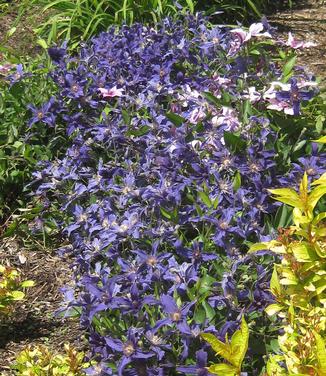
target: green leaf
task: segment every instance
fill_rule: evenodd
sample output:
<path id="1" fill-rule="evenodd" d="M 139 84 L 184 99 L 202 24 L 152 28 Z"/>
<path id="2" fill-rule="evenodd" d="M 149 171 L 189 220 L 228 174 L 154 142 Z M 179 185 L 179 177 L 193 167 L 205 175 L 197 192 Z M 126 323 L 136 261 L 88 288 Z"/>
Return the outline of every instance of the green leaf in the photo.
<path id="1" fill-rule="evenodd" d="M 316 131 L 319 133 L 321 133 L 323 129 L 324 123 L 326 119 L 326 117 L 323 115 L 321 114 L 316 117 Z M 321 138 L 324 138 L 324 142 L 322 143 L 326 143 L 326 136 L 325 136 Z"/>
<path id="2" fill-rule="evenodd" d="M 237 370 L 231 365 L 230 365 L 222 363 L 220 364 L 215 364 L 211 365 L 208 369 L 209 372 L 213 374 L 227 376 L 234 376 L 238 374 Z"/>
<path id="3" fill-rule="evenodd" d="M 216 313 L 215 311 L 208 302 L 204 301 L 202 304 L 203 308 L 204 307 L 206 314 L 208 320 L 212 320 L 215 317 Z"/>
<path id="4" fill-rule="evenodd" d="M 246 143 L 241 137 L 234 134 L 230 132 L 225 131 L 224 134 L 224 140 L 227 147 L 233 151 L 240 151 L 240 152 L 245 150 L 247 145 L 246 144 Z"/>
<path id="5" fill-rule="evenodd" d="M 126 135 L 130 136 L 134 136 L 138 137 L 142 136 L 146 134 L 150 131 L 151 128 L 149 126 L 145 125 L 137 129 L 131 129 L 126 132 Z"/>
<path id="6" fill-rule="evenodd" d="M 37 44 L 41 46 L 43 49 L 47 49 L 48 48 L 48 44 L 47 43 L 44 39 L 41 38 L 37 40 Z"/>
<path id="7" fill-rule="evenodd" d="M 203 191 L 198 191 L 198 194 L 205 205 L 209 208 L 211 208 L 213 206 L 212 202 L 209 197 L 208 194 L 207 194 Z"/>
<path id="8" fill-rule="evenodd" d="M 274 223 L 273 223 L 275 228 L 282 228 L 286 227 L 291 223 L 292 211 L 287 205 L 282 205 L 277 211 L 275 216 Z"/>
<path id="9" fill-rule="evenodd" d="M 17 29 L 16 27 L 11 27 L 13 28 L 10 28 L 8 32 L 6 34 L 7 38 L 9 38 L 15 33 Z"/>
<path id="10" fill-rule="evenodd" d="M 185 119 L 181 116 L 172 112 L 168 112 L 167 111 L 166 116 L 176 127 L 181 126 L 185 121 Z"/>
<path id="11" fill-rule="evenodd" d="M 172 218 L 172 214 L 168 211 L 162 207 L 161 206 L 160 210 L 163 216 L 169 220 L 173 219 Z"/>
<path id="12" fill-rule="evenodd" d="M 253 1 L 251 0 L 247 0 L 248 3 L 252 9 L 259 18 L 263 17 L 262 16 L 260 12 Z"/>
<path id="13" fill-rule="evenodd" d="M 233 188 L 235 192 L 241 187 L 241 174 L 237 171 L 233 179 Z"/>
<path id="14" fill-rule="evenodd" d="M 206 318 L 206 312 L 204 308 L 200 305 L 196 307 L 194 313 L 194 319 L 197 324 L 201 324 L 205 322 Z"/>
<path id="15" fill-rule="evenodd" d="M 220 107 L 220 100 L 211 93 L 209 92 L 203 92 L 204 97 L 210 102 L 218 107 L 219 105 Z"/>
<path id="16" fill-rule="evenodd" d="M 296 62 L 296 56 L 294 56 L 290 58 L 284 66 L 283 69 L 283 76 L 282 81 L 285 82 L 289 79 L 292 74 L 292 72 Z"/>

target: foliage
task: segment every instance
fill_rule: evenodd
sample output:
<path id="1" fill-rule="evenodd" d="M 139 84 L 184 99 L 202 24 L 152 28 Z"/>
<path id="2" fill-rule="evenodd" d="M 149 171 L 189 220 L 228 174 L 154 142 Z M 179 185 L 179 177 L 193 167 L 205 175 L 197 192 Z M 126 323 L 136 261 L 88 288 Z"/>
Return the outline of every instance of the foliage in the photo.
<path id="1" fill-rule="evenodd" d="M 34 375 L 43 376 L 54 376 L 58 375 L 69 376 L 80 376 L 85 375 L 83 369 L 89 366 L 89 364 L 84 362 L 85 354 L 76 350 L 66 343 L 64 346 L 65 354 L 57 354 L 52 352 L 45 346 L 40 345 L 35 347 L 29 346 L 18 355 L 15 363 L 12 368 L 16 371 L 15 375 L 28 376 Z"/>
<path id="2" fill-rule="evenodd" d="M 24 289 L 30 287 L 34 286 L 34 282 L 29 280 L 21 281 L 19 271 L 8 266 L 0 265 L 0 316 L 9 314 L 13 310 L 14 302 L 22 300 L 25 296 Z"/>
<path id="3" fill-rule="evenodd" d="M 32 128 L 54 122 L 59 130 L 65 130 L 69 148 L 54 161 L 43 163 L 35 174 L 35 196 L 46 202 L 54 224 L 63 229 L 71 244 L 61 251 L 74 255 L 76 275 L 76 290 L 65 290 L 71 313 L 79 312 L 83 326 L 88 329 L 92 351 L 107 374 L 139 373 L 149 375 L 165 374 L 203 368 L 210 357 L 200 336 L 201 331 L 212 333 L 222 339 L 237 328 L 242 314 L 254 322 L 253 333 L 263 333 L 266 343 L 254 335 L 251 341 L 250 365 L 243 365 L 257 370 L 271 338 L 270 323 L 261 311 L 274 301 L 267 282 L 270 278 L 271 258 L 264 254 L 259 257 L 245 256 L 247 245 L 267 235 L 275 227 L 288 221 L 291 214 L 271 202 L 266 189 L 280 184 L 294 184 L 304 171 L 317 179 L 324 170 L 325 156 L 314 143 L 312 148 L 305 140 L 318 138 L 321 132 L 315 128 L 315 119 L 304 116 L 317 92 L 315 80 L 297 67 L 291 50 L 278 55 L 278 49 L 287 45 L 287 41 L 273 41 L 269 25 L 254 24 L 247 30 L 212 27 L 200 16 L 188 17 L 176 22 L 167 19 L 153 28 L 140 25 L 126 26 L 103 33 L 81 49 L 79 55 L 69 56 L 63 48 L 48 50 L 58 68 L 51 74 L 58 87 L 58 94 L 43 106 L 45 115 L 38 119 L 39 106 L 33 109 Z"/>
<path id="4" fill-rule="evenodd" d="M 201 335 L 212 347 L 216 354 L 224 358 L 228 363 L 213 364 L 209 366 L 208 371 L 213 374 L 223 374 L 229 376 L 241 375 L 241 366 L 248 348 L 249 333 L 249 329 L 246 322 L 242 316 L 241 328 L 235 332 L 232 336 L 230 343 L 226 335 L 225 343 L 221 341 L 216 337 L 209 333 L 204 333 Z"/>
<path id="5" fill-rule="evenodd" d="M 326 300 L 325 290 L 326 286 L 325 270 L 326 246 L 326 228 L 325 223 L 326 211 L 315 211 L 317 203 L 326 192 L 326 173 L 312 183 L 309 192 L 308 176 L 304 174 L 298 193 L 293 189 L 283 188 L 270 190 L 276 200 L 293 207 L 293 219 L 294 225 L 284 229 L 280 229 L 280 234 L 277 240 L 254 245 L 251 250 L 268 249 L 281 256 L 281 263 L 276 265 L 271 281 L 270 287 L 276 301 L 265 309 L 270 316 L 276 314 L 283 319 L 283 334 L 279 338 L 279 344 L 282 354 L 270 356 L 267 366 L 267 375 L 284 375 L 288 374 L 305 375 L 325 375 L 326 310 L 325 306 Z"/>
<path id="6" fill-rule="evenodd" d="M 141 22 L 156 22 L 164 16 L 173 15 L 188 11 L 194 12 L 194 4 L 193 0 L 180 0 L 177 6 L 174 0 L 111 0 L 107 1 L 103 0 L 58 0 L 50 2 L 46 0 L 33 0 L 32 3 L 43 7 L 43 12 L 53 11 L 45 22 L 36 29 L 37 34 L 47 38 L 47 43 L 50 45 L 54 42 L 65 40 L 70 40 L 73 42 L 72 47 L 78 45 L 82 40 L 86 40 L 102 31 L 106 31 L 111 24 L 131 24 L 136 21 Z"/>

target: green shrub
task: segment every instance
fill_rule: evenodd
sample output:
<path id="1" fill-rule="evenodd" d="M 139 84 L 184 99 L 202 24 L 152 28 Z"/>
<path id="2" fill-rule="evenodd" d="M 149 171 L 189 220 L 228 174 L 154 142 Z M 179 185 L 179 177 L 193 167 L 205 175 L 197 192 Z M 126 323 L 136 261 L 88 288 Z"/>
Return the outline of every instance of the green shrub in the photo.
<path id="1" fill-rule="evenodd" d="M 35 169 L 36 164 L 40 161 L 50 159 L 56 150 L 58 143 L 62 144 L 62 139 L 53 138 L 54 128 L 41 127 L 35 132 L 29 132 L 29 122 L 31 115 L 28 105 L 32 103 L 36 106 L 48 99 L 54 91 L 54 85 L 52 80 L 48 79 L 50 64 L 43 56 L 18 66 L 12 63 L 17 61 L 10 58 L 0 63 L 0 217 L 6 218 L 18 207 L 24 207 L 27 200 L 23 192 L 25 185 L 29 183 L 31 174 Z"/>
<path id="2" fill-rule="evenodd" d="M 281 263 L 276 265 L 271 281 L 271 290 L 275 297 L 276 303 L 270 305 L 265 309 L 269 315 L 277 315 L 282 319 L 284 333 L 279 336 L 278 343 L 282 353 L 270 356 L 267 366 L 267 374 L 277 376 L 290 374 L 303 375 L 325 375 L 326 365 L 326 353 L 325 349 L 326 333 L 326 230 L 325 222 L 326 211 L 315 211 L 316 206 L 322 196 L 326 194 L 326 172 L 320 178 L 312 183 L 309 191 L 307 175 L 305 174 L 301 182 L 298 194 L 294 189 L 283 188 L 270 190 L 276 200 L 293 207 L 293 219 L 294 225 L 285 229 L 280 229 L 280 235 L 277 240 L 258 244 L 251 247 L 251 252 L 263 249 L 268 249 L 281 256 Z"/>

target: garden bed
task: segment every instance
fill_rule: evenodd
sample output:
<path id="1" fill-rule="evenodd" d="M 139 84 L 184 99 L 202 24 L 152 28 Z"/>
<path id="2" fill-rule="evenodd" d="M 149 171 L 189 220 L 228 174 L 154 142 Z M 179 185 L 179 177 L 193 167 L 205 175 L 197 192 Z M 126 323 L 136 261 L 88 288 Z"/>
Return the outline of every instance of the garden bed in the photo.
<path id="1" fill-rule="evenodd" d="M 176 66 L 182 66 L 178 79 L 182 82 L 195 77 L 198 90 L 206 90 L 202 98 L 196 90 L 188 92 L 186 99 L 179 95 L 177 89 L 168 87 L 169 95 L 175 95 L 174 101 L 167 104 L 172 107 L 167 110 L 165 93 L 159 94 L 160 85 L 157 84 L 156 75 L 160 80 L 166 72 L 161 68 L 157 74 L 150 71 L 155 64 L 144 68 L 146 71 L 154 75 L 148 80 L 150 89 L 156 95 L 161 107 L 156 114 L 157 108 L 151 102 L 145 103 L 148 87 L 139 91 L 145 79 L 133 87 L 124 81 L 124 77 L 114 77 L 115 71 L 106 80 L 116 79 L 109 88 L 107 82 L 102 82 L 98 71 L 91 71 L 95 66 L 86 64 L 85 61 L 91 60 L 94 56 L 88 56 L 89 51 L 85 49 L 80 57 L 81 66 L 78 69 L 88 74 L 93 86 L 89 86 L 80 78 L 81 85 L 73 79 L 81 73 L 73 68 L 67 68 L 63 62 L 63 56 L 67 57 L 65 50 L 52 50 L 51 57 L 54 59 L 56 70 L 53 75 L 64 95 L 56 102 L 54 100 L 40 110 L 39 107 L 29 107 L 33 116 L 30 126 L 37 131 L 37 124 L 44 121 L 42 125 L 48 127 L 51 133 L 58 115 L 59 123 L 66 125 L 67 118 L 60 114 L 70 114 L 84 107 L 91 119 L 100 119 L 104 123 L 112 115 L 110 124 L 126 124 L 131 128 L 127 130 L 123 126 L 112 129 L 110 126 L 111 138 L 106 133 L 101 133 L 103 125 L 99 124 L 98 129 L 93 124 L 88 124 L 88 118 L 81 127 L 79 123 L 75 129 L 74 118 L 68 118 L 68 139 L 80 126 L 80 138 L 76 137 L 68 152 L 69 154 L 68 162 L 59 154 L 57 163 L 47 165 L 41 173 L 36 174 L 39 183 L 39 176 L 42 176 L 43 185 L 37 190 L 37 185 L 35 189 L 42 198 L 49 196 L 51 200 L 56 200 L 54 192 L 58 188 L 59 201 L 72 195 L 71 190 L 75 183 L 77 187 L 73 200 L 77 201 L 73 208 L 69 200 L 59 209 L 58 220 L 62 224 L 65 211 L 70 212 L 71 217 L 66 224 L 66 232 L 71 237 L 75 253 L 60 259 L 53 251 L 35 250 L 33 248 L 24 249 L 23 242 L 18 238 L 8 238 L 3 242 L 0 249 L 0 262 L 6 265 L 7 263 L 21 271 L 23 279 L 30 279 L 36 282 L 34 287 L 30 288 L 26 299 L 17 303 L 13 315 L 5 323 L 0 323 L 0 370 L 4 375 L 11 375 L 10 367 L 18 353 L 28 345 L 46 344 L 50 349 L 60 352 L 64 343 L 71 343 L 78 350 L 87 350 L 87 341 L 81 340 L 86 333 L 80 329 L 79 319 L 65 319 L 55 316 L 62 303 L 61 289 L 64 285 L 72 286 L 75 278 L 80 288 L 88 292 L 78 297 L 79 301 L 71 301 L 71 305 L 78 305 L 82 313 L 83 325 L 86 327 L 98 359 L 111 360 L 111 366 L 115 371 L 118 363 L 121 369 L 133 362 L 136 364 L 138 374 L 156 375 L 155 367 L 146 368 L 138 359 L 148 359 L 146 355 L 154 353 L 160 363 L 163 349 L 168 355 L 170 350 L 169 344 L 156 346 L 149 338 L 143 327 L 142 340 L 137 342 L 135 339 L 137 335 L 128 330 L 126 320 L 124 329 L 120 323 L 125 321 L 117 314 L 117 307 L 113 305 L 104 306 L 114 298 L 112 290 L 115 294 L 125 291 L 117 300 L 124 307 L 126 316 L 132 312 L 134 316 L 138 308 L 144 320 L 148 319 L 142 306 L 137 303 L 142 293 L 149 307 L 157 305 L 161 307 L 150 319 L 153 326 L 150 339 L 162 340 L 156 334 L 164 325 L 176 325 L 180 333 L 171 333 L 171 331 L 164 331 L 164 339 L 179 345 L 178 355 L 174 358 L 186 362 L 186 352 L 192 343 L 199 343 L 198 335 L 193 334 L 199 328 L 206 330 L 205 326 L 208 319 L 212 322 L 216 319 L 212 310 L 222 310 L 220 303 L 223 300 L 224 308 L 230 304 L 229 314 L 223 330 L 215 331 L 223 341 L 225 332 L 234 332 L 236 327 L 239 327 L 240 317 L 245 311 L 253 319 L 250 330 L 258 322 L 257 333 L 252 333 L 248 359 L 255 359 L 255 364 L 262 366 L 262 354 L 274 351 L 272 344 L 264 342 L 264 349 L 260 348 L 260 341 L 263 335 L 265 342 L 273 336 L 262 332 L 266 327 L 265 319 L 254 317 L 253 311 L 261 312 L 273 300 L 267 285 L 271 274 L 272 262 L 263 254 L 262 259 L 253 259 L 243 257 L 243 249 L 248 248 L 266 229 L 258 218 L 270 216 L 266 223 L 274 237 L 275 234 L 271 228 L 279 226 L 287 227 L 291 216 L 289 208 L 277 212 L 267 197 L 267 188 L 276 187 L 274 169 L 276 159 L 279 166 L 278 175 L 282 185 L 296 183 L 299 172 L 310 171 L 309 179 L 318 178 L 323 169 L 320 163 L 323 159 L 314 160 L 316 147 L 312 150 L 304 136 L 311 140 L 317 133 L 323 134 L 323 113 L 318 111 L 318 102 L 311 111 L 307 103 L 317 92 L 315 83 L 299 70 L 296 72 L 291 54 L 283 56 L 274 66 L 272 62 L 270 67 L 275 68 L 276 76 L 279 80 L 291 80 L 292 75 L 298 73 L 300 89 L 295 79 L 290 85 L 280 83 L 266 92 L 266 85 L 263 89 L 264 95 L 256 91 L 255 87 L 246 88 L 242 91 L 235 86 L 235 76 L 243 74 L 241 65 L 243 61 L 239 59 L 239 67 L 231 61 L 238 51 L 239 44 L 246 42 L 246 38 L 261 38 L 264 35 L 254 26 L 249 33 L 238 29 L 238 36 L 234 38 L 238 45 L 234 45 L 234 56 L 226 54 L 226 58 L 231 59 L 230 67 L 234 64 L 236 75 L 225 81 L 215 75 L 216 83 L 211 77 L 205 77 L 200 73 L 209 68 L 209 63 L 195 60 L 194 68 L 188 78 L 184 73 L 190 67 L 182 66 L 183 60 L 177 62 Z M 298 38 L 318 43 L 318 46 L 298 52 L 298 63 L 321 78 L 321 88 L 326 84 L 326 6 L 323 1 L 308 1 L 303 6 L 289 12 L 283 11 L 269 17 L 273 26 L 277 26 L 284 41 L 280 44 L 284 48 L 289 30 Z M 32 7 L 23 17 L 12 37 L 7 41 L 5 36 L 18 13 L 15 5 L 5 15 L 2 15 L 3 27 L 0 32 L 0 43 L 5 43 L 5 47 L 14 57 L 38 54 L 42 47 L 35 47 L 35 39 L 31 31 L 42 20 Z M 172 288 L 163 287 L 160 295 L 155 285 L 156 299 L 159 299 L 162 294 L 162 301 L 156 300 L 145 289 L 142 291 L 139 284 L 131 284 L 137 273 L 143 277 L 153 278 L 151 281 L 146 280 L 143 285 L 152 288 L 155 284 L 154 265 L 156 268 L 157 254 L 161 242 L 157 239 L 149 251 L 150 238 L 147 240 L 145 226 L 149 230 L 152 224 L 146 221 L 138 226 L 137 222 L 143 214 L 143 209 L 155 218 L 153 221 L 162 221 L 162 238 L 165 230 L 170 238 L 166 238 L 166 248 L 171 249 L 171 244 L 176 248 L 176 254 L 171 257 L 169 251 L 166 256 L 159 250 L 161 264 L 159 272 L 168 276 L 162 284 L 176 283 L 174 296 Z M 102 70 L 109 69 L 108 62 L 114 61 L 114 57 L 105 55 L 103 51 L 109 51 L 106 40 L 108 37 L 103 36 L 92 46 L 94 52 L 98 48 L 98 55 L 94 61 Z M 198 286 L 201 295 L 204 295 L 203 288 L 224 295 L 219 303 L 215 295 L 197 305 L 197 298 L 192 300 L 195 282 L 200 281 L 204 287 Z M 220 126 L 219 117 L 227 121 L 226 132 L 219 135 L 220 139 L 214 139 L 216 130 L 210 134 L 200 122 L 215 121 L 214 127 Z M 262 117 L 261 109 L 275 110 L 275 99 L 278 94 L 283 101 L 276 110 L 280 112 L 284 111 L 287 116 L 271 115 L 272 131 L 265 125 L 270 124 L 268 119 Z M 115 208 L 109 218 L 98 219 L 102 214 L 97 202 L 111 211 L 111 203 L 107 199 L 107 184 L 110 181 Z M 120 330 L 127 338 L 131 347 L 131 357 L 127 353 L 117 337 L 108 338 L 107 334 Z M 238 132 L 235 110 L 238 101 L 243 101 L 237 109 L 248 125 L 243 136 Z M 213 243 L 198 224 L 198 229 L 194 224 L 205 218 L 211 230 L 215 225 L 217 234 L 213 236 Z M 300 119 L 300 103 L 295 103 L 299 94 L 304 100 L 303 110 L 307 104 L 309 115 L 307 116 L 310 128 Z M 131 210 L 139 206 L 138 198 L 141 191 L 144 208 L 132 216 L 127 209 L 121 213 L 128 200 L 133 202 Z M 219 179 L 211 172 L 214 168 L 207 161 L 209 157 L 220 163 L 218 172 L 220 177 L 226 178 L 224 188 L 219 185 Z M 102 311 L 112 309 L 112 323 L 104 320 L 95 331 L 91 320 L 95 317 L 100 323 L 105 314 Z M 132 354 L 137 354 L 134 347 L 145 341 L 147 346 L 155 346 L 152 352 L 140 353 L 140 358 Z M 176 368 L 177 364 L 171 365 L 170 358 L 168 364 L 162 364 L 162 372 L 176 372 L 191 366 L 188 364 Z M 126 98 L 131 101 L 133 96 L 139 96 L 140 101 L 128 102 L 131 111 L 126 111 L 119 100 L 125 96 L 127 90 L 130 90 Z M 182 183 L 173 175 L 172 163 L 181 163 L 177 168 L 184 174 Z M 154 118 L 161 122 L 152 127 L 154 123 L 146 123 L 151 116 L 146 112 L 150 106 L 155 107 Z M 116 274 L 105 293 L 101 289 L 112 269 Z M 192 327 L 188 332 L 183 310 L 194 310 L 190 318 Z M 219 36 L 202 45 L 199 53 L 215 46 Z M 93 233 L 103 235 L 109 227 L 112 232 L 110 240 L 105 239 L 103 243 Z M 129 73 L 127 65 L 124 71 L 136 76 L 135 83 L 143 72 L 133 73 L 139 68 L 140 62 L 136 61 L 134 68 Z M 221 149 L 225 147 L 224 156 L 212 154 L 215 141 Z M 262 84 L 265 74 L 270 73 L 256 61 L 260 71 L 260 82 L 257 85 Z M 128 254 L 128 247 L 140 244 L 147 250 L 135 249 L 134 256 Z M 256 224 L 248 230 L 246 222 L 239 224 L 241 215 L 248 215 L 248 222 Z M 304 149 L 313 154 L 306 166 L 302 160 L 304 158 Z M 178 188 L 188 180 L 189 192 L 183 198 L 183 190 Z M 191 290 L 187 295 L 182 278 L 189 278 Z M 98 252 L 108 246 L 109 243 L 115 244 L 104 257 Z M 223 260 L 220 265 L 210 260 L 216 259 L 212 252 L 219 248 L 218 260 Z M 251 57 L 253 61 L 261 53 L 263 57 L 265 51 L 253 50 Z M 236 248 L 228 236 L 232 233 L 242 249 Z M 135 107 L 144 105 L 144 108 L 140 107 L 140 119 L 144 124 L 138 123 Z M 293 142 L 292 148 L 282 144 L 283 136 Z M 222 195 L 220 202 L 217 201 L 215 190 L 218 185 Z M 173 237 L 179 230 L 186 245 Z M 112 170 L 117 176 L 114 185 L 108 177 Z M 248 209 L 253 201 L 258 209 L 251 214 Z M 135 269 L 131 256 L 141 264 L 139 271 Z M 74 274 L 71 265 L 81 264 L 79 272 Z M 186 38 L 178 44 L 180 51 L 175 49 L 176 55 L 185 48 L 183 44 Z M 87 153 L 91 151 L 94 160 L 88 166 Z M 234 206 L 237 199 L 238 212 L 231 213 L 231 202 Z M 151 165 L 152 172 L 148 174 L 141 164 Z M 209 260 L 209 267 L 200 269 L 199 258 L 203 264 Z M 294 172 L 289 171 L 292 156 L 297 164 L 294 164 Z M 184 147 L 189 154 L 179 154 L 178 147 Z M 227 258 L 223 259 L 221 249 L 226 245 Z M 261 135 L 256 130 L 252 135 L 248 130 L 251 127 L 258 130 L 261 125 Z M 160 228 L 153 228 L 152 237 L 158 236 Z M 267 108 L 260 107 L 254 108 L 260 99 Z M 128 29 L 124 29 L 124 44 L 128 39 Z M 190 219 L 192 214 L 190 226 L 183 214 L 187 212 Z M 175 192 L 170 191 L 171 180 L 177 188 Z M 230 90 L 231 95 L 223 97 L 223 90 Z M 201 145 L 210 145 L 201 155 Z M 242 286 L 243 292 L 234 287 L 235 282 Z M 208 64 L 197 71 L 196 64 Z M 189 21 L 194 31 L 197 26 L 193 20 Z M 214 88 L 217 97 L 206 91 Z M 95 229 L 89 232 L 89 223 L 86 222 L 91 218 L 91 226 Z M 132 32 L 141 36 L 141 32 L 135 28 Z M 297 126 L 300 132 L 291 130 L 291 126 Z M 178 101 L 190 102 L 179 107 Z M 220 220 L 213 218 L 213 208 Z M 87 236 L 87 242 L 80 241 L 80 237 Z M 173 209 L 180 206 L 181 217 L 178 217 L 178 210 Z M 156 36 L 149 35 L 145 44 Z M 146 258 L 144 253 L 151 252 L 151 258 Z M 234 194 L 231 201 L 228 197 L 231 190 Z M 263 273 L 260 261 L 267 267 Z M 194 268 L 190 268 L 187 262 L 194 262 Z M 243 320 L 241 328 L 244 332 L 246 323 Z M 173 80 L 178 76 L 171 69 Z M 207 172 L 208 181 L 201 180 Z M 194 235 L 196 231 L 202 232 L 198 238 Z M 93 133 L 89 133 L 88 127 L 94 127 Z M 247 240 L 243 235 L 247 230 L 249 235 Z M 82 100 L 84 90 L 89 94 Z M 90 191 L 85 194 L 84 183 Z M 139 240 L 145 233 L 143 245 Z M 193 157 L 196 163 L 187 164 Z M 268 53 L 261 61 L 268 61 Z M 278 64 L 285 64 L 282 72 Z M 216 283 L 213 279 L 217 276 L 221 279 Z M 290 117 L 294 115 L 295 120 L 291 123 Z M 254 78 L 254 66 L 250 67 Z M 315 116 L 318 120 L 315 132 Z M 248 155 L 242 152 L 248 147 Z M 69 157 L 76 166 L 70 165 Z M 232 46 L 232 37 L 227 36 Z M 168 221 L 174 230 L 167 227 Z M 242 191 L 244 184 L 248 192 Z M 140 174 L 133 180 L 133 174 Z M 132 48 L 125 50 L 128 55 Z M 258 189 L 257 198 L 253 193 Z M 177 306 L 182 301 L 182 309 Z M 260 202 L 255 201 L 261 195 Z M 239 239 L 245 239 L 241 245 Z M 206 80 L 211 84 L 206 87 Z M 121 145 L 116 152 L 116 145 Z M 284 165 L 279 161 L 284 158 Z M 234 261 L 239 256 L 239 263 Z M 107 341 L 105 346 L 103 340 L 104 337 Z M 108 355 L 108 348 L 113 353 Z M 157 202 L 163 203 L 159 208 Z M 125 62 L 123 58 L 121 61 L 122 66 Z M 168 62 L 165 68 L 170 69 Z M 94 251 L 90 256 L 89 249 Z M 166 120 L 161 118 L 167 114 Z M 275 150 L 271 150 L 270 146 L 274 146 Z M 158 179 L 162 179 L 159 187 Z M 206 344 L 203 348 L 208 352 Z M 146 269 L 147 277 L 143 276 Z M 142 32 L 151 33 L 145 29 Z M 157 61 L 162 57 L 157 55 Z M 224 72 L 227 78 L 228 70 Z M 184 109 L 189 105 L 189 111 Z M 192 149 L 189 149 L 190 139 Z M 148 149 L 148 155 L 143 154 Z M 122 239 L 120 244 L 116 239 Z M 207 244 L 202 244 L 202 238 Z M 159 325 L 153 323 L 156 319 Z M 172 31 L 167 32 L 170 37 Z M 115 35 L 111 35 L 113 42 Z M 236 93 L 239 89 L 240 97 Z M 252 285 L 248 287 L 248 280 Z M 91 295 L 91 304 L 88 300 Z M 125 160 L 128 159 L 127 168 Z M 287 158 L 287 153 L 292 155 Z M 221 55 L 226 51 L 220 51 Z M 255 280 L 250 279 L 254 275 Z M 264 214 L 261 216 L 260 209 Z"/>

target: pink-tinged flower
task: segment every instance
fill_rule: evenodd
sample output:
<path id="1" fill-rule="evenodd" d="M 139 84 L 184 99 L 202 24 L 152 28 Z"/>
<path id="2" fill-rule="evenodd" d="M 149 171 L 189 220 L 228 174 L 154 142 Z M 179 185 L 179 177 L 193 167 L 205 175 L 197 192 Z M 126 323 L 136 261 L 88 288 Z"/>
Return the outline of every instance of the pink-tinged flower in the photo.
<path id="1" fill-rule="evenodd" d="M 283 101 L 281 101 L 276 98 L 272 99 L 270 99 L 269 102 L 270 104 L 266 107 L 269 109 L 278 111 L 282 111 L 286 114 L 290 115 L 294 115 L 294 110 L 290 103 Z"/>
<path id="2" fill-rule="evenodd" d="M 317 46 L 317 44 L 312 42 L 306 42 L 295 40 L 291 32 L 289 32 L 288 37 L 288 41 L 287 39 L 286 45 L 292 47 L 293 49 L 308 48 Z"/>
<path id="3" fill-rule="evenodd" d="M 206 117 L 206 115 L 202 108 L 195 108 L 190 114 L 189 121 L 190 123 L 195 124 L 196 124 L 201 121 Z"/>
<path id="4" fill-rule="evenodd" d="M 270 33 L 266 32 L 262 33 L 264 27 L 262 23 L 253 23 L 249 28 L 248 32 L 240 28 L 235 29 L 231 30 L 231 33 L 234 33 L 242 42 L 243 43 L 249 40 L 253 37 L 257 37 L 261 36 L 268 37 L 272 37 Z"/>
<path id="5" fill-rule="evenodd" d="M 266 37 L 270 38 L 272 37 L 270 33 L 266 32 L 262 33 L 264 29 L 264 27 L 262 23 L 254 23 L 250 26 L 248 31 L 246 31 L 240 28 L 237 28 L 230 31 L 235 37 L 233 41 L 231 43 L 231 47 L 229 53 L 231 56 L 235 54 L 245 42 L 249 41 L 252 37 Z"/>
<path id="6" fill-rule="evenodd" d="M 117 87 L 115 86 L 110 89 L 100 88 L 98 90 L 102 96 L 104 98 L 108 98 L 119 97 L 123 96 L 123 89 L 117 89 Z"/>
<path id="7" fill-rule="evenodd" d="M 223 106 L 222 109 L 222 113 L 221 113 L 217 115 L 212 118 L 212 125 L 216 127 L 222 126 L 223 125 L 227 131 L 232 131 L 237 130 L 240 124 L 240 123 L 236 115 L 236 114 L 235 110 L 229 107 Z"/>
<path id="8" fill-rule="evenodd" d="M 251 103 L 255 103 L 259 101 L 260 100 L 262 96 L 261 95 L 256 89 L 255 87 L 249 87 L 248 89 L 243 96 L 243 98 L 248 99 Z"/>

